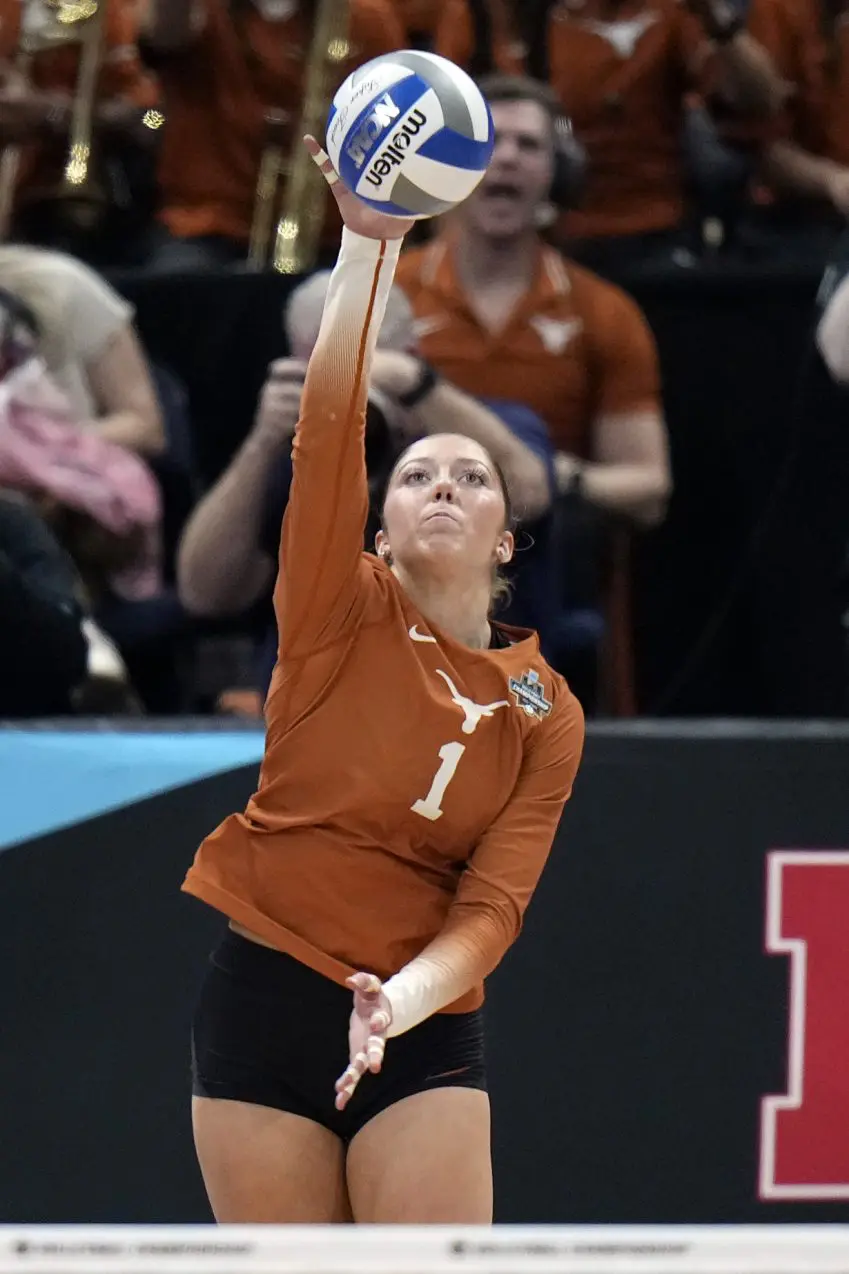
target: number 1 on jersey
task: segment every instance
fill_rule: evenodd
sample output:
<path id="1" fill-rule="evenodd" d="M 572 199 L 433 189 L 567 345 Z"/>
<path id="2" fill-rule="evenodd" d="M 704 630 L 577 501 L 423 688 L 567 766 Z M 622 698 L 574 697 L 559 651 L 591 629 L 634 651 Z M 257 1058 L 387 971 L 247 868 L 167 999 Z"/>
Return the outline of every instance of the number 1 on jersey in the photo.
<path id="1" fill-rule="evenodd" d="M 441 746 L 438 754 L 442 762 L 434 778 L 430 789 L 426 797 L 418 800 L 412 805 L 411 810 L 430 821 L 437 821 L 443 814 L 441 804 L 448 786 L 454 776 L 459 762 L 466 749 L 464 744 L 453 742 Z"/>

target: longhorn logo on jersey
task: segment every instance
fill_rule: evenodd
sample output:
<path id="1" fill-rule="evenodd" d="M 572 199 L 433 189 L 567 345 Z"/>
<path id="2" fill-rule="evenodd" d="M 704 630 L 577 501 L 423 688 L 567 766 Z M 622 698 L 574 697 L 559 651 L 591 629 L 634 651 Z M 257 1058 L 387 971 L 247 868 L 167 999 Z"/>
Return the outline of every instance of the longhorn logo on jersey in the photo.
<path id="1" fill-rule="evenodd" d="M 523 673 L 521 679 L 511 678 L 509 682 L 509 690 L 515 696 L 518 706 L 527 716 L 542 719 L 550 713 L 553 704 L 546 699 L 543 686 L 536 671 L 528 670 Z"/>
<path id="2" fill-rule="evenodd" d="M 461 728 L 463 732 L 469 734 L 474 733 L 478 725 L 483 718 L 491 718 L 500 707 L 509 707 L 509 701 L 503 700 L 483 705 L 478 704 L 462 695 L 454 684 L 451 678 L 442 669 L 436 669 L 437 674 L 446 682 L 452 697 L 453 702 L 463 711 L 464 721 Z"/>

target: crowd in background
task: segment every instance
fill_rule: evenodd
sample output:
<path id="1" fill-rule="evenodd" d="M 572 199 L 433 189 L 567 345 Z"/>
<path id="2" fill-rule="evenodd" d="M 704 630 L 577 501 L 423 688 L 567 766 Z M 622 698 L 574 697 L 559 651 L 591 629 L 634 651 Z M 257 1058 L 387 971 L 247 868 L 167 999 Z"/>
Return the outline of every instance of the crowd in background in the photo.
<path id="1" fill-rule="evenodd" d="M 158 363 L 143 346 L 124 284 L 128 272 L 153 278 L 246 272 L 257 265 L 258 190 L 268 156 L 292 154 L 320 33 L 328 32 L 334 83 L 368 58 L 411 46 L 442 53 L 474 74 L 490 100 L 497 140 L 491 168 L 476 195 L 441 222 L 422 224 L 401 261 L 370 388 L 366 446 L 372 501 L 365 548 L 379 525 L 381 489 L 406 441 L 447 427 L 480 440 L 503 469 L 522 530 L 505 621 L 538 629 L 547 657 L 570 678 L 589 712 L 609 710 L 610 650 L 629 646 L 628 619 L 614 601 L 627 587 L 627 542 L 663 521 L 674 484 L 655 337 L 627 284 L 646 278 L 739 268 L 825 270 L 849 217 L 849 5 L 830 0 L 525 0 L 0 0 L 0 632 L 0 716 L 217 712 L 259 718 L 276 650 L 269 606 L 305 366 L 318 330 L 328 273 L 323 267 L 287 291 L 280 318 L 287 354 L 271 364 L 248 431 L 220 473 L 200 485 L 190 463 L 194 439 L 205 429 L 175 367 Z M 844 380 L 849 331 L 838 308 L 829 313 L 832 376 Z M 340 227 L 328 211 L 315 255 L 320 266 L 331 264 Z M 92 119 L 80 105 L 87 84 L 92 88 Z"/>

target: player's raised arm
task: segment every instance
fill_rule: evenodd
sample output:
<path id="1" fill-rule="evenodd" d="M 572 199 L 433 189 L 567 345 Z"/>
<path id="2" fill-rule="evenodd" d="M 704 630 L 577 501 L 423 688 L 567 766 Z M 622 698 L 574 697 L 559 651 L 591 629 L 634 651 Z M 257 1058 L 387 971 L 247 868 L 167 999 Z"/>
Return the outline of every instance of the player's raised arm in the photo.
<path id="1" fill-rule="evenodd" d="M 292 486 L 283 525 L 275 605 L 281 651 L 291 654 L 306 653 L 316 642 L 332 640 L 352 608 L 368 509 L 364 438 L 370 366 L 403 237 L 413 222 L 375 212 L 349 192 L 339 180 L 326 154 L 311 137 L 305 143 L 331 186 L 345 224 L 339 257 L 329 285 L 319 336 L 308 366 L 299 421 L 294 438 Z"/>

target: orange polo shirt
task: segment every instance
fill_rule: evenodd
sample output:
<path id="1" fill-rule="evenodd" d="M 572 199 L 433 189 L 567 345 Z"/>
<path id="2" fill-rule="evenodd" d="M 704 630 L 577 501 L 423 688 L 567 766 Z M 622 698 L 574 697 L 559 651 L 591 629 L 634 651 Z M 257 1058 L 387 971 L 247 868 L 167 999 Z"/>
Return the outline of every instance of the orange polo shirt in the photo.
<path id="1" fill-rule="evenodd" d="M 163 60 L 161 75 L 169 108 L 160 161 L 159 182 L 162 193 L 161 219 L 176 236 L 222 235 L 239 240 L 249 239 L 260 162 L 266 139 L 265 117 L 270 110 L 286 111 L 297 125 L 304 93 L 304 65 L 311 37 L 300 9 L 281 21 L 267 19 L 252 5 L 245 6 L 234 21 L 225 0 L 205 0 L 206 21 L 202 32 L 189 47 Z M 390 0 L 351 0 L 350 59 L 339 68 L 336 87 L 355 66 L 404 45 L 404 33 Z"/>
<path id="2" fill-rule="evenodd" d="M 474 396 L 519 401 L 535 411 L 547 424 L 556 448 L 591 459 L 593 422 L 600 416 L 660 407 L 660 383 L 657 353 L 653 336 L 637 304 L 617 287 L 568 261 L 550 247 L 540 245 L 535 281 L 502 332 L 494 333 L 483 326 L 471 308 L 455 270 L 452 246 L 446 237 L 403 255 L 396 276 L 414 308 L 421 352 L 447 379 Z"/>
<path id="3" fill-rule="evenodd" d="M 587 150 L 589 164 L 585 199 L 581 207 L 570 214 L 563 226 L 568 237 L 630 235 L 669 229 L 680 223 L 684 209 L 683 168 L 681 158 L 682 104 L 687 88 L 709 89 L 710 46 L 697 19 L 675 0 L 623 0 L 611 21 L 604 0 L 556 4 L 550 17 L 549 40 L 550 78 L 579 139 Z"/>
<path id="4" fill-rule="evenodd" d="M 434 51 L 467 69 L 474 53 L 475 31 L 467 0 L 445 0 L 441 19 L 436 29 Z M 512 20 L 504 0 L 490 0 L 489 6 L 491 23 L 494 66 L 501 72 L 507 74 L 526 74 L 525 48 L 514 32 Z"/>

